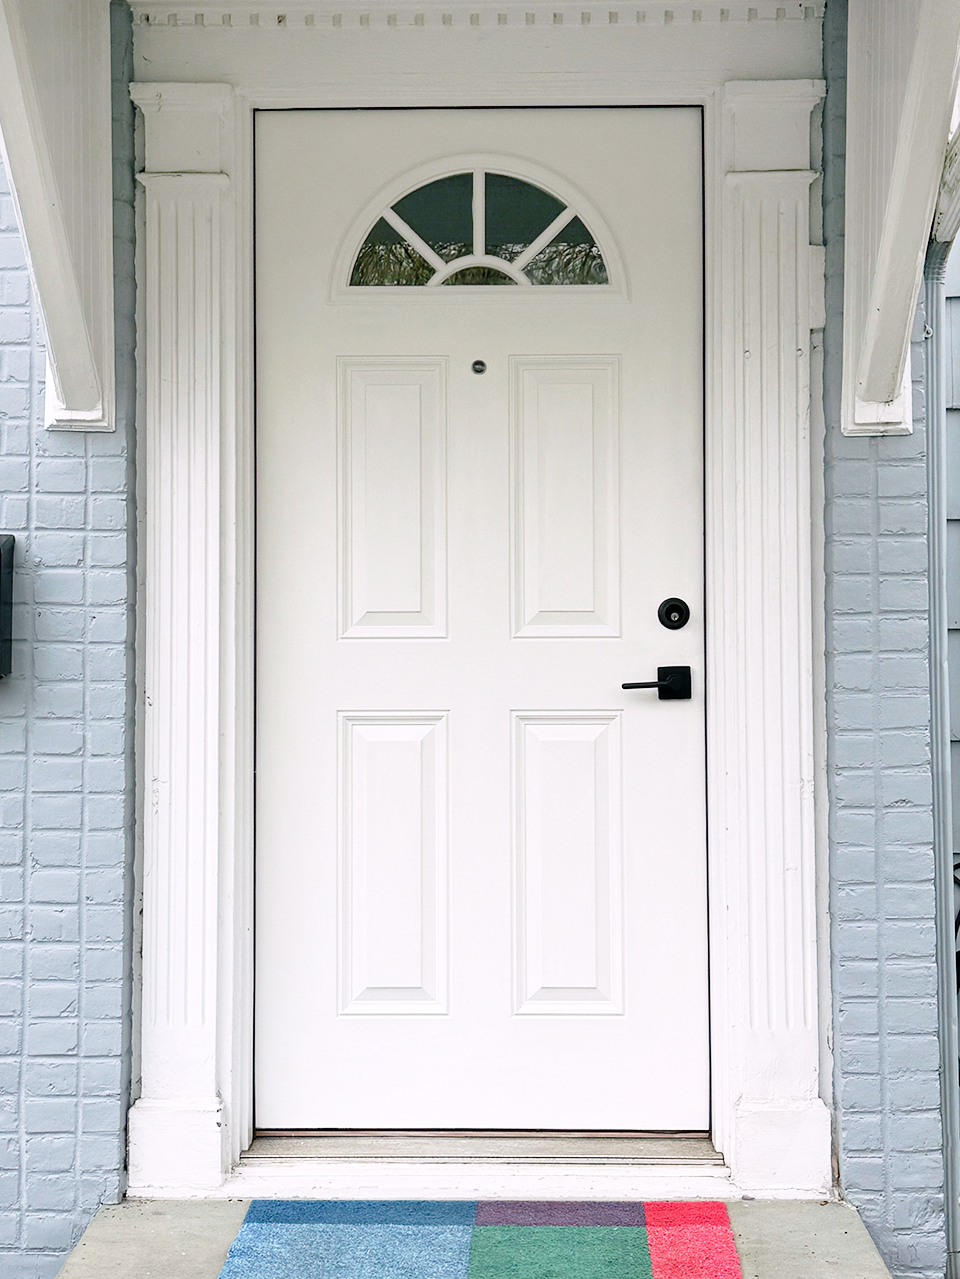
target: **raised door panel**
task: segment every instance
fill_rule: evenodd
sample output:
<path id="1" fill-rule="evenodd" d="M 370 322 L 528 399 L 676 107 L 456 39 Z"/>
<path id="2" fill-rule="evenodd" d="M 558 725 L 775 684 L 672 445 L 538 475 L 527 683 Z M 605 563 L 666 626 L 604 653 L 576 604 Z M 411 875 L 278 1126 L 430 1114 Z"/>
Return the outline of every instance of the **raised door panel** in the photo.
<path id="1" fill-rule="evenodd" d="M 562 712 L 551 714 L 515 714 L 515 822 L 515 1011 L 520 1014 L 615 1014 L 623 1011 L 622 944 L 622 888 L 620 762 L 620 713 Z"/>
<path id="2" fill-rule="evenodd" d="M 511 362 L 512 397 L 514 634 L 519 637 L 576 637 L 617 636 L 620 632 L 620 534 L 619 359 L 615 357 L 563 357 L 515 357 Z"/>
<path id="3" fill-rule="evenodd" d="M 341 634 L 344 638 L 395 638 L 446 635 L 446 558 L 445 361 L 344 359 L 339 362 Z"/>
<path id="4" fill-rule="evenodd" d="M 367 713 L 341 715 L 340 751 L 342 788 L 340 965 L 341 1014 L 444 1014 L 447 1006 L 447 784 L 446 718 L 444 714 L 402 715 Z"/>

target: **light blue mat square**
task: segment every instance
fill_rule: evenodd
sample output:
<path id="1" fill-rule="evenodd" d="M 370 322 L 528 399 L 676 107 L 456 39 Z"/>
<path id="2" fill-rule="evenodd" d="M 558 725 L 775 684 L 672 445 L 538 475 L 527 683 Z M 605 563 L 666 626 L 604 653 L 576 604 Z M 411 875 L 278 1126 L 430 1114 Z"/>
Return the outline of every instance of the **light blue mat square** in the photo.
<path id="1" fill-rule="evenodd" d="M 468 1265 L 472 1226 L 280 1224 L 249 1222 L 242 1225 L 228 1255 L 219 1279 L 465 1279 Z"/>

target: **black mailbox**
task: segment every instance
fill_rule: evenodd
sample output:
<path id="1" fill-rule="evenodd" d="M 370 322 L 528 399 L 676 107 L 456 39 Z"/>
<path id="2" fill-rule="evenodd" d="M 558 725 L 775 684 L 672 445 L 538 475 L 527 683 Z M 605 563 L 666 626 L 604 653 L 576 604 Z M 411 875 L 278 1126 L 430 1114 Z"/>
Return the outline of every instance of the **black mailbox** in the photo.
<path id="1" fill-rule="evenodd" d="M 13 588 L 15 538 L 11 535 L 1 535 L 0 540 L 0 677 L 11 675 L 12 670 Z"/>

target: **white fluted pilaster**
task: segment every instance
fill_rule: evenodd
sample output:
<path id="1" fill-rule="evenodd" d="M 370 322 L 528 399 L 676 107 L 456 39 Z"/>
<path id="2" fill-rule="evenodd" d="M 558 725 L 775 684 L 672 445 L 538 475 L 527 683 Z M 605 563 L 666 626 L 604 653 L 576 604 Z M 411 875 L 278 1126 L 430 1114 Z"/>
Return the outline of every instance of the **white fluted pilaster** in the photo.
<path id="1" fill-rule="evenodd" d="M 724 1024 L 715 1024 L 718 1138 L 738 1182 L 748 1188 L 808 1191 L 830 1183 L 830 1116 L 819 1094 L 819 1057 L 814 798 L 814 667 L 812 654 L 810 440 L 811 292 L 809 118 L 821 92 L 815 81 L 727 86 L 724 97 L 726 169 L 720 212 L 721 327 L 716 375 L 717 416 L 708 516 L 715 637 L 710 697 L 711 758 L 727 765 L 712 777 L 711 863 L 724 918 L 714 917 L 712 981 Z"/>
<path id="2" fill-rule="evenodd" d="M 229 179 L 222 169 L 219 126 L 231 92 L 222 86 L 182 86 L 168 101 L 135 85 L 135 99 L 147 113 L 147 170 L 140 178 L 145 191 L 145 546 L 143 627 L 143 975 L 140 1097 L 130 1112 L 130 1179 L 133 1189 L 219 1185 L 225 1172 L 225 1128 L 221 1098 L 218 1029 L 218 951 L 221 826 L 221 455 L 224 417 L 222 335 L 225 218 L 229 216 Z M 181 171 L 153 171 L 153 164 Z M 183 172 L 199 164 L 209 171 Z"/>

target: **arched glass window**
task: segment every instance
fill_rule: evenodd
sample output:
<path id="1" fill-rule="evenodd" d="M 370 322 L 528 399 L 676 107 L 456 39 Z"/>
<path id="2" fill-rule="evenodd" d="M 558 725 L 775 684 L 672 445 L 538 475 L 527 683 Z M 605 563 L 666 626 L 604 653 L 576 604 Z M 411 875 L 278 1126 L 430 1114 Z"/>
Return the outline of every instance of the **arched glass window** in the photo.
<path id="1" fill-rule="evenodd" d="M 524 285 L 607 285 L 608 271 L 599 247 L 585 223 L 560 199 L 536 185 L 502 173 L 478 170 L 436 179 L 407 194 L 386 209 L 369 232 L 354 261 L 350 277 L 351 286 Z"/>

